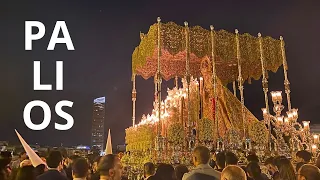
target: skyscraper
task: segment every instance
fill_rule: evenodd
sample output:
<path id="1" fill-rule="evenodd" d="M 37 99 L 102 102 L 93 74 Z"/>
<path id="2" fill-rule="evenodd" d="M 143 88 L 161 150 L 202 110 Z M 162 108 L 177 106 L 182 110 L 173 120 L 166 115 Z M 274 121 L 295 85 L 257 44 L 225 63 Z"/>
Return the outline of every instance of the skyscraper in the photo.
<path id="1" fill-rule="evenodd" d="M 104 134 L 104 129 L 105 111 L 105 97 L 102 97 L 94 99 L 93 107 L 93 111 L 92 130 L 92 135 L 91 133 L 92 138 L 91 139 L 92 149 L 98 149 L 102 151 L 103 151 L 103 147 L 105 139 Z"/>

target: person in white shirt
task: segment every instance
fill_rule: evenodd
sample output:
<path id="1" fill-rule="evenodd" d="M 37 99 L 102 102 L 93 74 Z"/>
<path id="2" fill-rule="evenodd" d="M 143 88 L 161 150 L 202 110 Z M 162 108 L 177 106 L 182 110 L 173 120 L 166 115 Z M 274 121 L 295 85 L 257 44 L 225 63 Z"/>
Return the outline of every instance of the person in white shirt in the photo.
<path id="1" fill-rule="evenodd" d="M 193 162 L 196 167 L 190 172 L 185 174 L 184 175 L 182 179 L 183 180 L 197 180 L 199 179 L 204 180 L 209 179 L 211 180 L 220 179 L 220 172 L 217 171 L 212 168 L 209 164 L 210 156 L 210 152 L 208 148 L 204 146 L 199 146 L 195 148 L 193 152 Z"/>
<path id="2" fill-rule="evenodd" d="M 89 169 L 89 165 L 87 161 L 85 161 L 87 160 L 83 158 L 79 158 L 75 160 L 74 161 L 72 165 L 72 172 L 73 180 L 86 180 L 86 178 L 88 174 Z"/>

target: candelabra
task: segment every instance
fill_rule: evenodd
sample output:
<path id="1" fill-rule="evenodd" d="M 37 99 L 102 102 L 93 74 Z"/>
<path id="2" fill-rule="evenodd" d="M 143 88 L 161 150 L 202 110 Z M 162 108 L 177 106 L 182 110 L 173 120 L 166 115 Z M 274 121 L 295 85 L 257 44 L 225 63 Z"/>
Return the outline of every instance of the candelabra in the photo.
<path id="1" fill-rule="evenodd" d="M 284 115 L 282 112 L 285 108 L 282 102 L 282 91 L 272 91 L 271 94 L 273 105 L 273 109 L 274 115 L 270 114 L 267 108 L 262 108 L 264 120 L 267 124 L 271 124 L 269 128 L 269 143 L 271 151 L 273 150 L 283 155 L 290 156 L 291 153 L 294 153 L 299 150 L 304 149 L 314 152 L 317 147 L 315 142 L 319 143 L 319 136 L 314 136 L 314 144 L 312 144 L 312 138 L 310 133 L 310 129 L 309 125 L 310 121 L 302 121 L 302 125 L 297 122 L 298 118 L 298 109 L 289 109 Z M 272 133 L 272 132 L 274 132 L 274 137 Z"/>

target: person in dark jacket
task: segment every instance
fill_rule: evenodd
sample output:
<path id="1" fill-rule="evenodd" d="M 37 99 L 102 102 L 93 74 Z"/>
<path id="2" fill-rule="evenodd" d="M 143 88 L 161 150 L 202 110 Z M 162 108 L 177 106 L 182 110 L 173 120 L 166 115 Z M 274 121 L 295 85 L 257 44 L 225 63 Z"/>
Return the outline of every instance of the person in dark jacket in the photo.
<path id="1" fill-rule="evenodd" d="M 63 168 L 63 158 L 60 152 L 58 151 L 51 151 L 47 159 L 47 161 L 48 171 L 41 175 L 37 177 L 37 180 L 68 180 L 66 176 L 62 175 L 60 172 Z"/>
<path id="2" fill-rule="evenodd" d="M 72 171 L 73 179 L 82 180 L 86 180 L 87 175 L 88 177 L 89 169 L 89 165 L 86 159 L 82 158 L 78 158 L 74 160 L 72 164 Z"/>
<path id="3" fill-rule="evenodd" d="M 173 166 L 169 164 L 159 163 L 156 172 L 154 176 L 151 176 L 147 179 L 150 180 L 174 180 L 175 178 L 175 174 Z"/>
<path id="4" fill-rule="evenodd" d="M 72 166 L 74 161 L 82 157 L 79 156 L 77 155 L 73 155 L 71 156 L 65 160 L 68 161 L 67 166 L 64 167 L 64 172 L 65 170 L 66 175 L 69 180 L 73 180 L 72 173 Z"/>
<path id="5" fill-rule="evenodd" d="M 246 168 L 248 177 L 252 180 L 268 180 L 267 176 L 261 172 L 261 169 L 258 163 L 253 161 L 249 163 Z"/>
<path id="6" fill-rule="evenodd" d="M 175 167 L 175 170 L 176 180 L 182 180 L 182 178 L 184 174 L 189 172 L 188 168 L 184 165 L 177 165 L 179 166 Z"/>
<path id="7" fill-rule="evenodd" d="M 16 176 L 15 180 L 35 180 L 36 178 L 34 171 L 35 168 L 31 165 L 28 165 L 20 168 L 19 169 Z"/>

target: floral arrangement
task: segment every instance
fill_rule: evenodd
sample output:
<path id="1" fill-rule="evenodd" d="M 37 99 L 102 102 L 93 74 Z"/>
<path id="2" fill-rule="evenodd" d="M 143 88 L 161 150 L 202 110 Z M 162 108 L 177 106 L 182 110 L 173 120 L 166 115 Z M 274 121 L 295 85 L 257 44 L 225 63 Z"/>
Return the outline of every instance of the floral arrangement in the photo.
<path id="1" fill-rule="evenodd" d="M 145 151 L 153 147 L 154 143 L 155 133 L 154 129 L 154 125 L 148 124 L 144 124 L 146 125 L 142 125 L 135 127 L 131 127 L 127 129 L 126 130 L 126 142 L 127 146 L 126 150 L 129 151 Z"/>
<path id="2" fill-rule="evenodd" d="M 268 142 L 268 131 L 264 122 L 260 121 L 256 122 L 252 122 L 249 126 L 249 135 L 252 140 L 253 141 L 257 144 L 261 145 L 263 144 L 267 144 Z"/>
<path id="3" fill-rule="evenodd" d="M 125 154 L 121 159 L 121 162 L 125 165 L 127 165 L 128 164 L 130 159 L 129 155 Z"/>
<path id="4" fill-rule="evenodd" d="M 226 141 L 227 139 L 228 148 L 233 149 L 239 149 L 241 146 L 241 139 L 239 131 L 238 131 L 234 129 L 230 129 L 226 132 L 225 137 Z"/>
<path id="5" fill-rule="evenodd" d="M 184 140 L 185 136 L 183 127 L 181 123 L 174 123 L 170 125 L 168 129 L 168 138 L 169 142 L 173 143 L 175 145 L 182 144 Z"/>
<path id="6" fill-rule="evenodd" d="M 211 141 L 213 140 L 213 124 L 212 120 L 205 118 L 198 121 L 198 128 L 199 138 L 200 142 Z"/>

